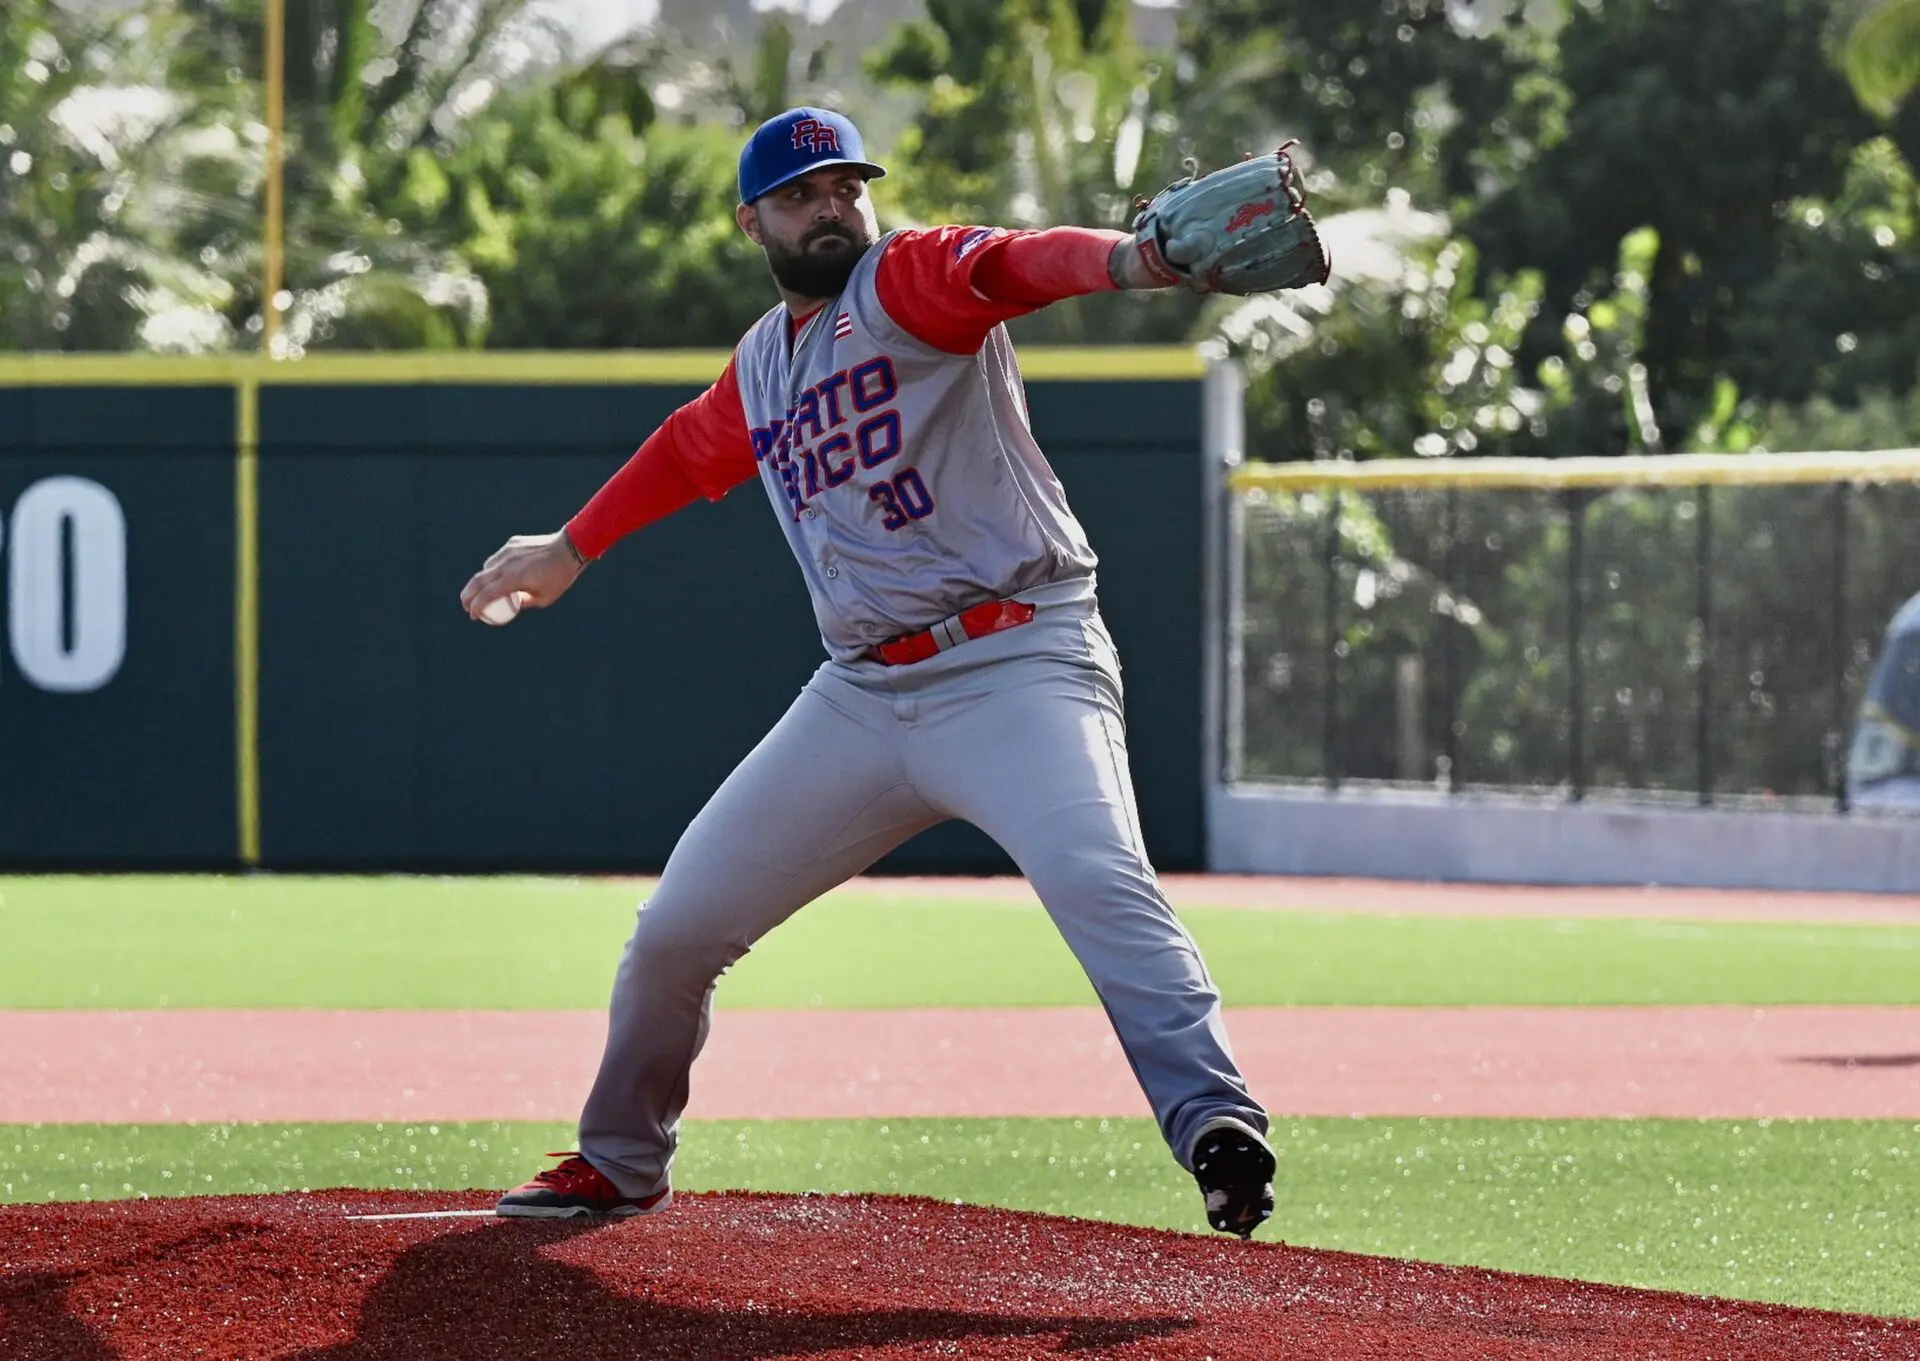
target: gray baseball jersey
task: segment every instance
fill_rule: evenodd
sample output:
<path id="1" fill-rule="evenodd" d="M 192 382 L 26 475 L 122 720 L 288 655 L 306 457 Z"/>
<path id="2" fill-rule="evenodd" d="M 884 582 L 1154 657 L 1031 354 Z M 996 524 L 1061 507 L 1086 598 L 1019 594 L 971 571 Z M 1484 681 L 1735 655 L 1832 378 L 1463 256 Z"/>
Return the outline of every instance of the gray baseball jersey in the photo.
<path id="1" fill-rule="evenodd" d="M 875 278 L 889 232 L 858 263 L 840 298 L 814 315 L 789 345 L 789 311 L 782 305 L 765 314 L 736 350 L 736 376 L 761 478 L 804 576 L 824 643 L 832 657 L 849 661 L 877 642 L 922 629 L 983 601 L 1062 582 L 1061 598 L 1089 585 L 1097 560 L 1030 428 L 1019 367 L 1005 326 L 996 326 L 977 354 L 954 354 L 934 348 L 905 331 L 882 307 Z"/>

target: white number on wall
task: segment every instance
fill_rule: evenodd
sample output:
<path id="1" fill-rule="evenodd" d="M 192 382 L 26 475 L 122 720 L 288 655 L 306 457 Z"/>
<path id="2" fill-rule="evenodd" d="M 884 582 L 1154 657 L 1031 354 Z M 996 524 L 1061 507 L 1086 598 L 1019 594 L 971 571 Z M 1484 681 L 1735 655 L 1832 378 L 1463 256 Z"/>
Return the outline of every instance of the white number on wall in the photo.
<path id="1" fill-rule="evenodd" d="M 8 626 L 12 655 L 24 678 L 42 690 L 75 694 L 100 689 L 113 678 L 125 657 L 127 625 L 126 522 L 120 503 L 107 488 L 84 478 L 61 476 L 34 482 L 15 504 L 6 541 Z"/>

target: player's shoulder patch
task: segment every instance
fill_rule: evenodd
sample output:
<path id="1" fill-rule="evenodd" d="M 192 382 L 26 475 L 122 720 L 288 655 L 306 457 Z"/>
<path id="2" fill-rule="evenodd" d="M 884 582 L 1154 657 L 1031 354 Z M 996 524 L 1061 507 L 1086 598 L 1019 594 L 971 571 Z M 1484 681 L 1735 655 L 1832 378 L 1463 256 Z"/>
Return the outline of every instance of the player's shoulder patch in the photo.
<path id="1" fill-rule="evenodd" d="M 995 234 L 995 229 L 987 227 L 976 227 L 961 233 L 955 244 L 955 259 L 963 259 Z"/>

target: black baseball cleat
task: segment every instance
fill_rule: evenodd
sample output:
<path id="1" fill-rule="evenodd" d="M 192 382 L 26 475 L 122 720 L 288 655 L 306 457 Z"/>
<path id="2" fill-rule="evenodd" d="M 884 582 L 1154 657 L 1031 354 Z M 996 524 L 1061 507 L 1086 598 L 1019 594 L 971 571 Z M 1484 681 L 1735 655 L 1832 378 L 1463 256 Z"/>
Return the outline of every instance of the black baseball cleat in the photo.
<path id="1" fill-rule="evenodd" d="M 1223 1119 L 1204 1125 L 1193 1148 L 1192 1171 L 1204 1196 L 1208 1222 L 1213 1229 L 1249 1239 L 1256 1228 L 1273 1214 L 1275 1207 L 1273 1180 L 1277 1159 L 1259 1134 L 1238 1120 Z"/>

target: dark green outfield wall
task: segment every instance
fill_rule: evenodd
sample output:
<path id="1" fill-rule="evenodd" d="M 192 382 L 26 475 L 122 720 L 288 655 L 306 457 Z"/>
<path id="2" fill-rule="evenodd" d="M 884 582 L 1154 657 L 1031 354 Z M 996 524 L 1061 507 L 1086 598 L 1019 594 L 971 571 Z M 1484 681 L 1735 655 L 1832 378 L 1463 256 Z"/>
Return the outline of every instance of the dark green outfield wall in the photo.
<path id="1" fill-rule="evenodd" d="M 702 802 L 788 705 L 823 656 L 799 575 L 760 488 L 748 484 L 717 505 L 700 504 L 622 544 L 557 607 L 496 630 L 468 621 L 457 604 L 463 581 L 507 536 L 560 525 L 694 387 L 461 384 L 261 387 L 258 411 L 260 863 L 270 868 L 656 870 Z M 237 778 L 235 387 L 0 386 L 0 865 L 21 868 L 232 867 L 243 863 Z M 1200 765 L 1200 384 L 1196 381 L 1032 382 L 1032 420 L 1102 558 L 1103 601 L 1123 658 L 1135 770 L 1146 837 L 1162 868 L 1198 868 L 1202 852 Z M 885 869 L 1005 869 L 999 850 L 971 828 L 948 825 L 901 849 Z"/>
<path id="2" fill-rule="evenodd" d="M 717 504 L 700 504 L 624 542 L 557 606 L 496 631 L 466 619 L 456 597 L 467 576 L 511 533 L 547 531 L 564 521 L 693 387 L 269 388 L 261 393 L 261 753 L 264 862 L 292 867 L 656 869 L 708 795 L 789 704 L 823 656 L 801 580 L 763 493 L 751 483 Z M 1143 826 L 1164 868 L 1197 867 L 1201 854 L 1198 382 L 1031 384 L 1032 420 L 1103 560 L 1103 597 L 1122 653 Z M 1006 869 L 998 849 L 971 828 L 950 824 L 901 849 L 885 868 Z"/>
<path id="3" fill-rule="evenodd" d="M 0 862 L 23 869 L 122 863 L 185 865 L 232 863 L 237 853 L 234 713 L 234 392 L 216 388 L 0 388 L 0 608 L 7 618 L 0 632 Z"/>

